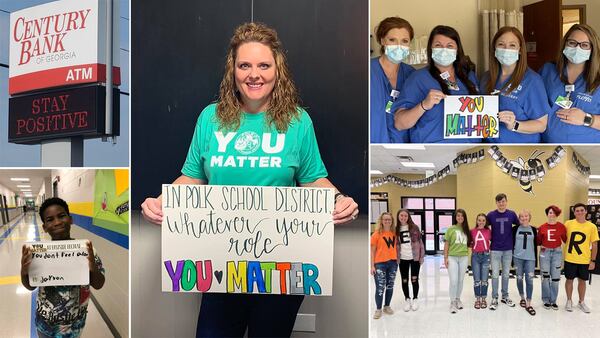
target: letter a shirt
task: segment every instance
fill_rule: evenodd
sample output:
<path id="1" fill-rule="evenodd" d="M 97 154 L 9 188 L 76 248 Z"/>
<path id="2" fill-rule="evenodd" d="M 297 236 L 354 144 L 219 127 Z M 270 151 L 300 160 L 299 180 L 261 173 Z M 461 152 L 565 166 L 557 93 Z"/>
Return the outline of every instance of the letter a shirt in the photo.
<path id="1" fill-rule="evenodd" d="M 592 243 L 599 240 L 598 230 L 595 224 L 588 221 L 584 223 L 580 223 L 575 220 L 569 220 L 565 222 L 566 233 L 567 232 L 565 249 L 565 261 L 577 264 L 589 264 L 591 260 L 591 249 Z"/>
<path id="2" fill-rule="evenodd" d="M 194 134 L 182 172 L 185 176 L 206 181 L 210 184 L 217 185 L 283 186 L 296 186 L 296 182 L 301 183 L 310 183 L 327 176 L 327 172 L 321 159 L 311 119 L 305 110 L 298 108 L 299 117 L 292 120 L 285 133 L 279 133 L 274 125 L 267 125 L 267 115 L 263 112 L 254 114 L 242 113 L 239 127 L 236 131 L 220 129 L 216 113 L 216 104 L 211 104 L 205 108 L 198 118 Z"/>
<path id="3" fill-rule="evenodd" d="M 374 259 L 374 264 L 387 262 L 391 260 L 397 260 L 396 241 L 396 237 L 394 233 L 390 231 L 375 231 L 371 237 L 371 246 L 376 248 Z"/>

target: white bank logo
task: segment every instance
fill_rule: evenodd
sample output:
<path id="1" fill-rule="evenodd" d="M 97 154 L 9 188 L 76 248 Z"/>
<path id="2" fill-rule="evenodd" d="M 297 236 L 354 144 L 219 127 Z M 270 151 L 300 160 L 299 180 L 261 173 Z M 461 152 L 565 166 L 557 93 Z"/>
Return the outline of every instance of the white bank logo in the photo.
<path id="1" fill-rule="evenodd" d="M 275 144 L 272 146 L 272 133 L 263 133 L 262 137 L 258 134 L 252 131 L 249 131 L 239 134 L 235 132 L 230 132 L 224 135 L 222 132 L 214 132 L 218 143 L 217 153 L 231 153 L 235 151 L 242 155 L 211 155 L 210 167 L 226 167 L 265 168 L 277 168 L 281 167 L 281 157 L 271 154 L 278 154 L 283 150 L 285 143 L 285 134 L 277 134 Z M 269 156 L 252 156 L 260 147 L 264 154 L 269 154 Z M 234 149 L 230 149 L 231 145 Z"/>

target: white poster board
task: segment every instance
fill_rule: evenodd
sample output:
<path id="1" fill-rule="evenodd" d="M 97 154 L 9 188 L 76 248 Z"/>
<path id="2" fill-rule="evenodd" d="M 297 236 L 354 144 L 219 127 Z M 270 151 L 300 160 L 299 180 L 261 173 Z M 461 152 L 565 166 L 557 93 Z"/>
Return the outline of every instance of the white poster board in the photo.
<path id="1" fill-rule="evenodd" d="M 498 117 L 499 108 L 498 105 L 498 96 L 492 95 L 449 95 L 444 100 L 444 139 L 470 138 L 471 139 L 498 138 L 500 127 Z"/>
<path id="2" fill-rule="evenodd" d="M 334 225 L 333 220 L 334 190 L 329 188 L 271 187 L 199 185 L 163 185 L 162 196 L 163 219 L 162 228 L 162 259 L 161 263 L 162 290 L 166 292 L 199 292 L 310 295 L 332 295 Z"/>
<path id="3" fill-rule="evenodd" d="M 89 273 L 88 252 L 86 244 L 87 240 L 65 240 L 61 241 L 48 241 L 28 242 L 24 243 L 32 249 L 32 261 L 29 267 L 29 281 L 31 286 L 55 286 L 78 285 L 89 285 Z"/>

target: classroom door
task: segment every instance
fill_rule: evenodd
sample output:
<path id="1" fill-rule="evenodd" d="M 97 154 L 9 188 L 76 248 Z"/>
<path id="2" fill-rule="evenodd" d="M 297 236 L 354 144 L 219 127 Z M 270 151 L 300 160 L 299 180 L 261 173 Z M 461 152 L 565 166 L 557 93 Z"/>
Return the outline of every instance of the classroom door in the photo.
<path id="1" fill-rule="evenodd" d="M 447 230 L 453 224 L 454 218 L 454 211 L 435 211 L 435 226 L 436 230 L 435 235 L 436 249 L 437 253 L 443 253 L 444 241 L 444 237 Z"/>
<path id="2" fill-rule="evenodd" d="M 528 66 L 535 71 L 539 71 L 544 63 L 555 60 L 559 50 L 560 46 L 562 26 L 562 0 L 545 0 L 529 5 L 523 6 L 523 33 L 527 46 L 527 58 Z"/>

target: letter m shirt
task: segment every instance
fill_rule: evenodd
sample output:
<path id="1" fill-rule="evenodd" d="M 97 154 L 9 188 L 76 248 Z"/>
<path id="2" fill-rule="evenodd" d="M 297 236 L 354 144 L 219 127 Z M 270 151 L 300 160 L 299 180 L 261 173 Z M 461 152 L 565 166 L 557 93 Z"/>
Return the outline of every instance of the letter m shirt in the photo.
<path id="1" fill-rule="evenodd" d="M 565 247 L 565 261 L 577 264 L 589 264 L 591 260 L 591 249 L 592 243 L 599 240 L 598 230 L 595 224 L 588 221 L 584 223 L 580 223 L 575 220 L 569 220 L 565 222 L 565 226 L 567 234 L 567 241 Z"/>
<path id="2" fill-rule="evenodd" d="M 283 186 L 296 186 L 296 183 L 310 183 L 327 176 L 327 172 L 321 158 L 312 122 L 306 111 L 298 107 L 299 117 L 292 120 L 286 132 L 278 132 L 273 124 L 268 125 L 268 115 L 264 112 L 253 114 L 241 112 L 240 127 L 236 130 L 225 130 L 221 127 L 216 115 L 216 104 L 211 104 L 203 110 L 198 119 L 186 160 L 181 172 L 186 176 L 206 181 L 210 184 L 217 185 Z"/>

